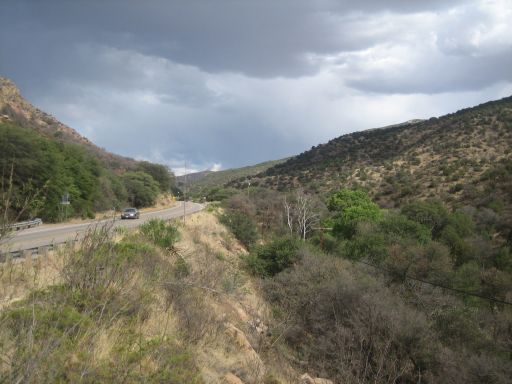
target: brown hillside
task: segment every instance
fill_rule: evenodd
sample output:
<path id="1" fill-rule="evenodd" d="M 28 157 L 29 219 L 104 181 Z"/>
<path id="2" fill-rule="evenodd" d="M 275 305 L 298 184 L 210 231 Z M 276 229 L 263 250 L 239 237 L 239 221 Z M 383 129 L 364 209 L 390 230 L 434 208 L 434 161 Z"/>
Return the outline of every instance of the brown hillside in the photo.
<path id="1" fill-rule="evenodd" d="M 98 147 L 73 129 L 60 122 L 51 115 L 36 108 L 22 97 L 20 91 L 12 81 L 4 77 L 0 77 L 0 121 L 8 121 L 13 122 L 23 127 L 30 128 L 35 130 L 46 137 L 66 143 L 77 144 L 84 147 L 98 157 L 108 168 L 121 170 L 130 169 L 135 167 L 135 160 L 110 153 Z"/>
<path id="2" fill-rule="evenodd" d="M 451 204 L 469 202 L 476 205 L 497 204 L 512 206 L 510 190 L 512 177 L 511 151 L 512 145 L 512 96 L 437 118 L 348 134 L 329 141 L 273 167 L 251 179 L 251 183 L 284 191 L 301 186 L 309 190 L 327 193 L 341 187 L 352 187 L 359 186 L 367 189 L 382 206 L 393 207 L 413 198 L 438 198 Z M 245 180 L 236 180 L 230 185 L 242 187 Z"/>

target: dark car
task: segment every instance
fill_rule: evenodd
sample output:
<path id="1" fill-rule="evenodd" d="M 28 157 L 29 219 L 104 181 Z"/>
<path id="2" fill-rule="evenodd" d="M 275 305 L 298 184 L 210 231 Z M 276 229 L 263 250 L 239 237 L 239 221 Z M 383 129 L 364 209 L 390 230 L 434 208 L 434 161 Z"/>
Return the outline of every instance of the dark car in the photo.
<path id="1" fill-rule="evenodd" d="M 122 213 L 121 215 L 121 219 L 138 219 L 140 214 L 139 215 L 139 211 L 135 208 L 125 208 Z"/>

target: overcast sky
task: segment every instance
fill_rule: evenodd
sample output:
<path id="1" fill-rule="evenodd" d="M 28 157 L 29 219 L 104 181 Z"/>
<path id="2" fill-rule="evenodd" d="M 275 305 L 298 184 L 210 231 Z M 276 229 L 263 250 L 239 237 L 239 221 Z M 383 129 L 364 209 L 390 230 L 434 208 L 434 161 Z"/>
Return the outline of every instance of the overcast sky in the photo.
<path id="1" fill-rule="evenodd" d="M 167 164 L 178 173 L 182 172 L 185 160 L 193 170 L 229 168 L 290 156 L 345 133 L 402 122 L 410 119 L 437 116 L 512 94 L 512 1 L 380 0 L 337 1 L 321 0 L 161 0 L 0 0 L 0 74 L 15 81 L 29 101 L 80 132 L 98 145 L 118 154 Z"/>

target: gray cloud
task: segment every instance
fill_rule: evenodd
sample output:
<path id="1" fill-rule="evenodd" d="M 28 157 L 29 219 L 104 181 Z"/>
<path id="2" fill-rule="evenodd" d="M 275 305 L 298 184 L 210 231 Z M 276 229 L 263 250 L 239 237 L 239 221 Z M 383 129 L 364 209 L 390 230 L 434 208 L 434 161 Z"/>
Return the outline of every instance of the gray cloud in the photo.
<path id="1" fill-rule="evenodd" d="M 412 118 L 437 115 L 512 93 L 512 5 L 506 1 L 346 1 L 323 0 L 247 1 L 176 1 L 94 0 L 56 1 L 17 0 L 0 2 L 0 74 L 14 79 L 28 99 L 111 151 L 167 163 L 175 168 L 182 168 L 186 159 L 193 168 L 238 166 L 291 155 L 346 132 L 389 124 Z"/>
<path id="2" fill-rule="evenodd" d="M 446 2 L 400 1 L 383 2 L 379 1 L 314 1 L 309 0 L 261 1 L 149 1 L 123 0 L 101 1 L 23 0 L 12 7 L 4 5 L 5 24 L 10 25 L 15 24 L 15 29 L 28 31 L 30 39 L 39 38 L 42 46 L 68 46 L 84 41 L 90 41 L 123 49 L 134 49 L 145 54 L 161 56 L 179 63 L 196 66 L 207 71 L 232 71 L 254 76 L 298 76 L 311 74 L 315 70 L 304 59 L 304 53 L 326 54 L 345 50 L 359 49 L 372 43 L 364 34 L 350 28 L 342 28 L 346 24 L 351 25 L 352 19 L 366 11 L 373 13 L 398 11 L 405 12 L 435 10 L 446 6 Z M 20 17 L 27 22 L 19 24 Z"/>

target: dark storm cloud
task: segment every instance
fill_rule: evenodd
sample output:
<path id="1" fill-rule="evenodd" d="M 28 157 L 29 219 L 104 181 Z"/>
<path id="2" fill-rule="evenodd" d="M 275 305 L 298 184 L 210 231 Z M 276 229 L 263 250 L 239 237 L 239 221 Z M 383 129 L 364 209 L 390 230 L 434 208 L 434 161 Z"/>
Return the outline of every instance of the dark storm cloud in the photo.
<path id="1" fill-rule="evenodd" d="M 217 163 L 227 166 L 237 166 L 290 155 L 345 132 L 384 125 L 411 118 L 441 114 L 511 92 L 512 42 L 512 6 L 507 0 L 477 1 L 360 1 L 298 0 L 221 1 L 49 0 L 0 1 L 0 75 L 11 77 L 20 87 L 27 98 L 111 151 L 167 163 L 179 169 L 186 159 L 197 169 Z"/>
<path id="2" fill-rule="evenodd" d="M 176 62 L 196 66 L 207 71 L 234 71 L 253 76 L 297 76 L 311 74 L 315 69 L 304 60 L 304 53 L 326 54 L 346 50 L 361 49 L 375 43 L 375 39 L 350 28 L 354 17 L 364 11 L 378 12 L 399 10 L 403 12 L 438 9 L 454 2 L 394 1 L 390 2 L 372 1 L 322 1 L 300 0 L 272 1 L 150 1 L 54 1 L 21 1 L 14 6 L 3 6 L 4 22 L 15 31 L 23 46 L 36 49 L 36 53 L 49 49 L 46 56 L 54 57 L 51 46 L 69 47 L 82 41 L 93 42 L 123 49 L 134 49 L 145 54 L 161 56 Z M 24 23 L 19 24 L 19 18 L 25 19 Z M 55 63 L 59 69 L 64 66 Z"/>

